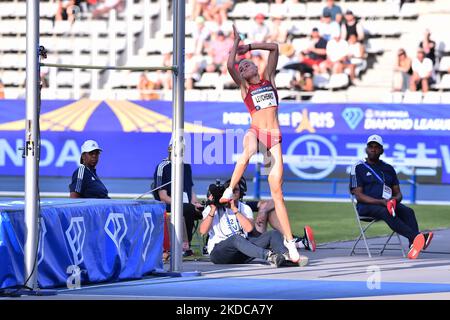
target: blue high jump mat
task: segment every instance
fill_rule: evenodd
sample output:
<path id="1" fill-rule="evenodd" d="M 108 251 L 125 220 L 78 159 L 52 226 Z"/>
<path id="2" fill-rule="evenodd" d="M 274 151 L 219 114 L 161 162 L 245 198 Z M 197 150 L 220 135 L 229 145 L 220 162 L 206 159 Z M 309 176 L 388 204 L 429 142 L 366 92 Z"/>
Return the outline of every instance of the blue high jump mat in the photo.
<path id="1" fill-rule="evenodd" d="M 132 282 L 72 290 L 60 292 L 60 298 L 64 298 L 64 294 L 87 296 L 111 296 L 134 297 L 162 299 L 240 299 L 289 300 L 333 299 L 344 298 L 399 295 L 450 292 L 450 284 L 389 282 L 382 282 L 377 286 L 372 286 L 364 281 L 334 281 L 312 280 L 266 279 L 254 279 L 234 278 L 230 279 L 218 278 L 193 278 L 189 279 L 164 279 L 158 280 L 150 279 L 133 284 Z"/>

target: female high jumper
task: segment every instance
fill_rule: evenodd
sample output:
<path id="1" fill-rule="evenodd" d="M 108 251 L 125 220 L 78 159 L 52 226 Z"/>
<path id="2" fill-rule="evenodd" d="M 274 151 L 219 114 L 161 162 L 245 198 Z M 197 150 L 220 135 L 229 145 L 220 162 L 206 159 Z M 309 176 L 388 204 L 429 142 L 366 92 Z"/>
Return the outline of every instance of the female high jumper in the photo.
<path id="1" fill-rule="evenodd" d="M 233 24 L 234 36 L 234 43 L 227 62 L 228 71 L 235 82 L 240 88 L 242 97 L 251 115 L 251 127 L 245 135 L 243 142 L 243 152 L 236 164 L 229 187 L 225 191 L 219 202 L 226 203 L 232 200 L 234 187 L 238 184 L 245 171 L 250 159 L 258 150 L 263 152 L 265 159 L 270 160 L 268 179 L 272 198 L 275 204 L 275 209 L 284 237 L 284 244 L 288 250 L 290 260 L 296 263 L 300 261 L 300 256 L 297 250 L 295 239 L 292 234 L 291 228 L 283 196 L 282 186 L 283 180 L 283 164 L 281 144 L 282 139 L 278 119 L 278 97 L 275 85 L 275 75 L 279 52 L 277 43 L 254 43 L 239 46 L 240 36 L 235 26 Z M 262 80 L 259 75 L 258 69 L 252 61 L 245 59 L 239 62 L 238 70 L 236 70 L 236 54 L 242 55 L 254 49 L 259 50 L 269 50 L 267 66 Z M 314 239 L 311 231 L 310 238 Z"/>

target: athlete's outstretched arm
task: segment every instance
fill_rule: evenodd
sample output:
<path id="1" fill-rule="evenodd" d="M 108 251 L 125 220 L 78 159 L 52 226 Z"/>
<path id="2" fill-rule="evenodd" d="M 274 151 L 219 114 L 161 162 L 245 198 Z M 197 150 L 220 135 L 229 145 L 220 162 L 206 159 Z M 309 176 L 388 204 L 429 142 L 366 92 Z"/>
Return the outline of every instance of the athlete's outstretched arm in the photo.
<path id="1" fill-rule="evenodd" d="M 270 80 L 273 85 L 275 85 L 275 76 L 278 60 L 279 55 L 279 51 L 278 44 L 274 43 L 252 43 L 251 45 L 251 49 L 254 50 L 266 50 L 270 51 L 266 68 L 264 72 L 265 79 Z"/>
<path id="2" fill-rule="evenodd" d="M 235 26 L 236 25 L 233 25 L 234 37 L 234 43 L 229 55 L 227 62 L 227 67 L 228 71 L 236 84 L 240 87 L 241 87 L 242 81 L 240 76 L 235 67 L 236 61 L 236 56 L 238 45 L 239 47 L 240 38 L 239 34 Z"/>

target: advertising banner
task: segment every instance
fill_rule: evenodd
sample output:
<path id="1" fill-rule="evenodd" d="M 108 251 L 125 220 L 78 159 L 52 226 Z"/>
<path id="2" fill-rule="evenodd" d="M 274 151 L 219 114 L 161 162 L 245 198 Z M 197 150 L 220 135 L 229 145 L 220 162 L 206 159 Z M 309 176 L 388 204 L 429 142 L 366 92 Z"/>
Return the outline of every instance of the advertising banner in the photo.
<path id="1" fill-rule="evenodd" d="M 370 134 L 380 134 L 384 140 L 386 161 L 392 163 L 400 174 L 409 177 L 414 173 L 424 181 L 436 183 L 450 183 L 450 105 L 364 104 L 311 104 L 286 102 L 280 105 L 278 114 L 283 138 L 282 146 L 286 176 L 307 179 L 346 177 L 351 163 L 365 157 L 365 142 Z M 80 100 L 76 101 L 43 101 L 41 111 L 41 137 L 40 174 L 46 176 L 70 176 L 79 164 L 81 144 L 88 139 L 95 139 L 103 150 L 98 168 L 99 177 L 136 178 L 152 178 L 154 170 L 158 163 L 167 156 L 167 149 L 172 133 L 172 102 L 160 101 L 102 101 Z M 211 179 L 230 177 L 235 162 L 242 150 L 242 140 L 250 124 L 250 116 L 242 103 L 210 102 L 187 102 L 185 109 L 185 161 L 192 164 L 194 177 Z M 0 175 L 24 175 L 24 162 L 21 149 L 24 143 L 25 115 L 25 101 L 5 100 L 0 102 Z"/>

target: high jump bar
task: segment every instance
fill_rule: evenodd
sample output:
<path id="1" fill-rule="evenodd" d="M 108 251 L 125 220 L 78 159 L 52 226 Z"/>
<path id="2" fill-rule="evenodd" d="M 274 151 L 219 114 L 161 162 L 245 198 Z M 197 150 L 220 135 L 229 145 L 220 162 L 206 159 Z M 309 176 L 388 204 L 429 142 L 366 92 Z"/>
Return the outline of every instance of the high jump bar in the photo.
<path id="1" fill-rule="evenodd" d="M 107 66 L 85 65 L 68 64 L 46 63 L 38 63 L 42 67 L 53 67 L 69 69 L 89 69 L 112 70 L 118 70 L 141 71 L 170 71 L 177 72 L 178 68 L 177 66 L 171 66 L 163 67 L 165 66 L 157 67 L 133 66 Z"/>

